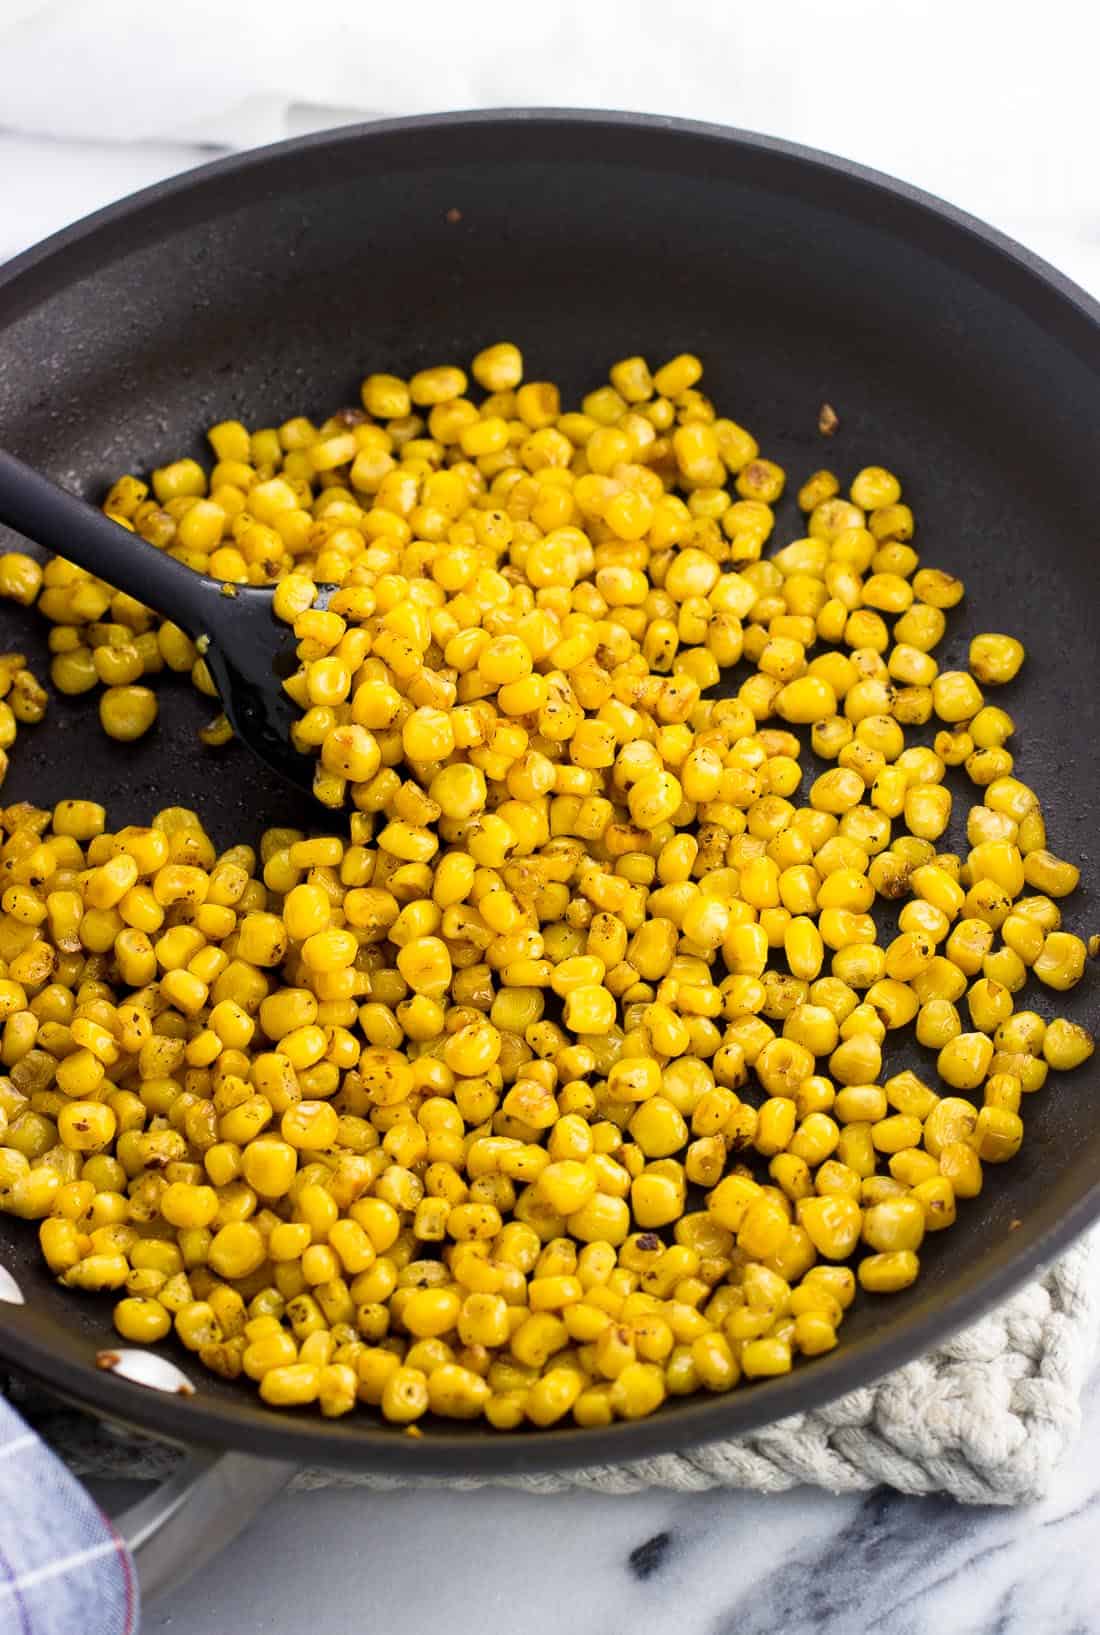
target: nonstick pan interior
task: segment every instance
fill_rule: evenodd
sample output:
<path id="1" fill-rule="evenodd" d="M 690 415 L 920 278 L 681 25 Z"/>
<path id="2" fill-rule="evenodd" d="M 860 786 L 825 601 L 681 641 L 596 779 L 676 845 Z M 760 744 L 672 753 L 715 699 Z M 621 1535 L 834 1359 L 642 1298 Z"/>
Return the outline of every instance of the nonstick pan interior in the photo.
<path id="1" fill-rule="evenodd" d="M 788 470 L 790 490 L 822 464 L 847 477 L 870 461 L 898 470 L 917 515 L 922 559 L 966 578 L 967 604 L 952 620 L 941 660 L 965 662 L 966 640 L 980 628 L 1018 633 L 1030 649 L 1022 678 L 996 699 L 1018 714 L 1018 770 L 1041 792 L 1053 849 L 1081 864 L 1085 883 L 1066 911 L 1071 930 L 1095 930 L 1099 619 L 1095 527 L 1100 401 L 1100 335 L 1095 308 L 1076 290 L 971 222 L 867 173 L 756 138 L 632 117 L 493 114 L 367 126 L 224 162 L 147 194 L 61 236 L 0 274 L 0 442 L 94 499 L 117 474 L 202 449 L 202 428 L 230 415 L 258 425 L 354 403 L 364 373 L 470 358 L 484 344 L 507 337 L 523 347 L 529 378 L 550 377 L 578 393 L 600 382 L 612 360 L 639 350 L 655 362 L 687 348 L 705 360 L 704 388 Z M 668 1405 L 655 1419 L 599 1432 L 512 1435 L 441 1425 L 414 1442 L 361 1413 L 337 1424 L 264 1410 L 249 1385 L 221 1382 L 178 1353 L 197 1389 L 193 1398 L 164 1397 L 94 1370 L 94 1351 L 113 1342 L 109 1306 L 57 1289 L 39 1259 L 33 1227 L 0 1218 L 0 1254 L 27 1295 L 25 1307 L 0 1307 L 0 1355 L 84 1402 L 174 1437 L 318 1461 L 478 1473 L 623 1458 L 746 1430 L 867 1382 L 972 1317 L 1045 1261 L 1098 1211 L 1100 1150 L 1093 1071 L 1056 1077 L 1024 1107 L 1028 1137 L 1017 1161 L 994 1171 L 953 1230 L 925 1242 L 920 1280 L 905 1294 L 859 1303 L 831 1357 L 727 1397 Z M 255 838 L 268 823 L 326 826 L 324 816 L 232 747 L 209 753 L 194 736 L 213 708 L 183 684 L 162 686 L 159 727 L 137 746 L 112 745 L 99 734 L 95 698 L 51 701 L 47 725 L 20 733 L 3 799 L 99 798 L 117 826 L 172 803 L 196 806 L 218 843 Z M 23 648 L 45 670 L 44 625 L 8 604 L 0 612 L 0 646 Z M 1072 995 L 1021 1000 L 1096 1025 L 1095 978 Z M 822 401 L 835 405 L 841 430 L 827 443 L 816 430 Z M 782 507 L 777 543 L 801 533 L 791 498 Z M 916 1049 L 889 1058 L 928 1072 L 930 1059 Z"/>

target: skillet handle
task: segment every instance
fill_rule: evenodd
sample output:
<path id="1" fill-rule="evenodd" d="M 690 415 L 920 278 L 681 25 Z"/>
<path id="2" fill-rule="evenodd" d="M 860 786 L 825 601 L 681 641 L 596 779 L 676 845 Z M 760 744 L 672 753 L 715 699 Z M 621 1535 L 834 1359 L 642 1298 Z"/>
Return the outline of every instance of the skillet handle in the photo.
<path id="1" fill-rule="evenodd" d="M 183 1582 L 236 1538 L 267 1503 L 283 1490 L 298 1467 L 291 1463 L 262 1459 L 242 1452 L 191 1452 L 177 1473 L 114 1520 L 115 1529 L 131 1551 L 137 1571 L 142 1603 L 147 1606 L 159 1595 Z"/>

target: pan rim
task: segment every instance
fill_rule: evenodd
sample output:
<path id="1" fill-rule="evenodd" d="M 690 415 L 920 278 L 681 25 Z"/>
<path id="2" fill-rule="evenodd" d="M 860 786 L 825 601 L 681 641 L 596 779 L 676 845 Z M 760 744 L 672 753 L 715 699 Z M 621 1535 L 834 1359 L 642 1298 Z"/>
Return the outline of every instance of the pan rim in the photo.
<path id="1" fill-rule="evenodd" d="M 181 1447 L 248 1453 L 260 1458 L 413 1478 L 506 1478 L 613 1465 L 675 1453 L 684 1454 L 715 1441 L 744 1439 L 875 1383 L 978 1320 L 1031 1279 L 1041 1274 L 1100 1214 L 1099 1181 L 1022 1253 L 1013 1253 L 1010 1240 L 996 1258 L 1001 1262 L 972 1289 L 964 1288 L 930 1313 L 920 1306 L 881 1337 L 863 1340 L 776 1377 L 723 1396 L 684 1398 L 646 1419 L 618 1422 L 604 1430 L 564 1426 L 551 1431 L 483 1432 L 457 1436 L 432 1422 L 416 1440 L 375 1422 L 293 1418 L 248 1397 L 240 1404 L 165 1393 L 129 1381 L 110 1371 L 69 1362 L 21 1320 L 25 1307 L 0 1307 L 0 1361 L 73 1403 L 117 1423 Z"/>
<path id="2" fill-rule="evenodd" d="M 255 1404 L 165 1395 L 56 1355 L 30 1309 L 0 1307 L 0 1360 L 86 1407 L 164 1439 L 209 1448 L 235 1448 L 261 1456 L 411 1476 L 506 1476 L 630 1461 L 755 1431 L 865 1386 L 969 1324 L 1038 1273 L 1100 1215 L 1100 1178 L 1058 1215 L 1048 1204 L 1028 1236 L 1011 1237 L 984 1257 L 982 1272 L 930 1311 L 922 1306 L 878 1333 L 784 1376 L 723 1397 L 686 1399 L 647 1419 L 598 1430 L 563 1427 L 549 1435 L 532 1432 L 455 1435 L 435 1427 L 415 1441 L 372 1423 L 296 1419 Z M 137 247 L 121 230 L 147 222 L 175 200 L 210 193 L 215 217 L 221 183 L 244 182 L 246 188 L 223 202 L 231 210 L 257 195 L 247 189 L 291 157 L 330 151 L 334 156 L 368 142 L 489 127 L 625 132 L 714 144 L 752 159 L 787 163 L 812 179 L 848 185 L 856 198 L 876 199 L 936 224 L 946 237 L 983 255 L 990 271 L 1012 269 L 1015 283 L 1054 321 L 1071 316 L 1094 343 L 1100 342 L 1100 304 L 1056 268 L 997 229 L 921 189 L 853 161 L 798 144 L 721 125 L 643 113 L 553 108 L 506 108 L 451 112 L 362 122 L 214 159 L 110 204 L 32 246 L 0 268 L 0 328 L 43 300 L 42 274 L 53 273 L 52 289 L 64 288 Z M 80 248 L 94 252 L 81 268 Z M 1005 297 L 1020 307 L 1017 291 Z"/>
<path id="3" fill-rule="evenodd" d="M 540 105 L 460 110 L 361 121 L 266 144 L 206 161 L 124 196 L 70 223 L 0 264 L 0 298 L 11 292 L 27 277 L 55 257 L 167 200 L 196 194 L 224 179 L 245 178 L 293 156 L 359 146 L 365 139 L 500 125 L 532 128 L 560 126 L 610 132 L 636 131 L 707 141 L 751 155 L 787 161 L 818 174 L 854 183 L 953 229 L 1003 259 L 1071 305 L 1089 324 L 1100 327 L 1100 301 L 1036 252 L 986 221 L 922 188 L 842 155 L 734 126 L 630 110 L 604 110 Z M 0 322 L 11 320 L 0 304 Z M 122 245 L 117 255 L 126 254 L 131 246 Z"/>

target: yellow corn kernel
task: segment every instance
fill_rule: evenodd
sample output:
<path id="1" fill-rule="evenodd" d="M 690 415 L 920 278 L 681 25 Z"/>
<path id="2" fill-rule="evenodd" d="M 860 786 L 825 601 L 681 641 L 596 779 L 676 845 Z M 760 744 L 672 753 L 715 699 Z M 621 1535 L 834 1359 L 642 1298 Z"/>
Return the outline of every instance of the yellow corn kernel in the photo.
<path id="1" fill-rule="evenodd" d="M 1091 1034 L 1082 1026 L 1063 1018 L 1056 1018 L 1046 1028 L 1042 1038 L 1042 1054 L 1048 1065 L 1057 1071 L 1070 1071 L 1090 1058 L 1095 1048 L 1095 1042 Z"/>
<path id="2" fill-rule="evenodd" d="M 907 1287 L 916 1279 L 919 1269 L 918 1257 L 911 1249 L 901 1249 L 888 1252 L 873 1254 L 864 1258 L 859 1264 L 858 1275 L 860 1286 L 868 1292 L 875 1293 L 897 1292 Z"/>
<path id="3" fill-rule="evenodd" d="M 984 685 L 1001 685 L 1014 679 L 1023 664 L 1026 655 L 1023 645 L 1013 637 L 995 634 L 982 634 L 971 639 L 969 650 L 969 667 L 973 675 Z"/>

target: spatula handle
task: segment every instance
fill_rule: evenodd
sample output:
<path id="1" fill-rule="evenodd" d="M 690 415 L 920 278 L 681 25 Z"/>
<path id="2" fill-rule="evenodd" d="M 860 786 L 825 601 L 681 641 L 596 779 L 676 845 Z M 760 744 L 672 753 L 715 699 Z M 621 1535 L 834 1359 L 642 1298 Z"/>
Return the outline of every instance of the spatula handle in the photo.
<path id="1" fill-rule="evenodd" d="M 29 540 L 77 564 L 179 624 L 190 636 L 201 634 L 210 624 L 211 602 L 219 594 L 214 583 L 112 521 L 101 512 L 59 486 L 8 452 L 0 449 L 0 520 Z"/>

